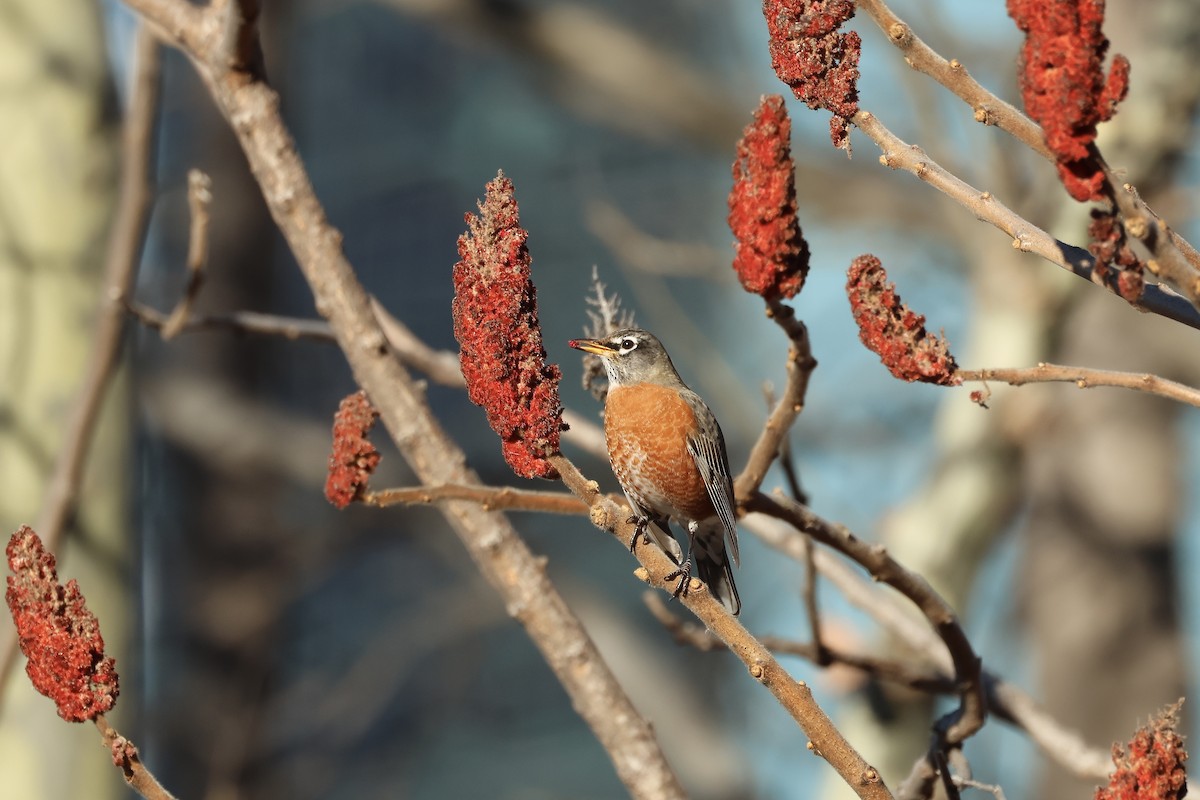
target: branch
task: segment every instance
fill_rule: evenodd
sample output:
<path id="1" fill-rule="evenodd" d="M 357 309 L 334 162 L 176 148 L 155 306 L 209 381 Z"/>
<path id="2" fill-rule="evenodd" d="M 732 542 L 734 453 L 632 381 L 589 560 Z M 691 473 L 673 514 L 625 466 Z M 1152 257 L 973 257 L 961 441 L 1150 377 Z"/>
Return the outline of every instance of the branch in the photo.
<path id="1" fill-rule="evenodd" d="M 982 674 L 990 711 L 997 717 L 1023 730 L 1054 761 L 1084 779 L 1105 779 L 1112 769 L 1112 763 L 1107 750 L 1092 747 L 1052 717 L 1025 692 L 985 669 Z M 921 654 L 948 677 L 952 668 L 950 657 L 937 635 L 908 614 L 875 586 L 855 573 L 846 562 L 818 548 L 813 554 L 813 560 L 821 574 L 838 588 L 850 603 L 863 610 L 891 635 L 904 643 L 907 648 Z M 742 520 L 742 524 L 770 546 L 798 561 L 804 558 L 804 534 L 783 522 L 760 515 L 752 515 Z"/>
<path id="2" fill-rule="evenodd" d="M 199 315 L 188 316 L 178 327 L 178 333 L 186 333 L 221 329 L 244 333 L 281 337 L 289 340 L 310 339 L 329 342 L 336 341 L 327 322 L 321 320 L 291 317 L 248 311 L 235 311 L 221 314 Z M 154 308 L 131 299 L 125 303 L 125 310 L 146 328 L 159 331 L 163 338 L 168 338 L 164 330 L 171 317 Z"/>
<path id="3" fill-rule="evenodd" d="M 443 485 L 385 489 L 366 493 L 361 500 L 366 504 L 380 507 L 414 504 L 429 505 L 445 500 L 465 500 L 478 504 L 483 510 L 529 511 L 573 515 L 585 514 L 588 509 L 575 495 L 558 492 L 542 492 L 516 489 L 511 487 L 500 487 L 457 485 Z"/>
<path id="4" fill-rule="evenodd" d="M 203 272 L 208 256 L 208 230 L 210 219 L 209 211 L 212 199 L 211 180 L 206 174 L 197 169 L 191 169 L 188 175 L 188 204 L 190 213 L 189 244 L 186 258 L 187 280 L 181 297 L 161 328 L 161 336 L 165 341 L 174 338 L 186 323 L 203 282 Z"/>
<path id="5" fill-rule="evenodd" d="M 680 601 L 746 665 L 751 675 L 769 690 L 810 739 L 810 749 L 828 762 L 860 798 L 878 800 L 892 797 L 876 770 L 856 752 L 816 702 L 809 687 L 791 677 L 765 646 L 754 638 L 706 588 L 702 582 L 693 577 Z M 550 460 L 561 476 L 563 481 L 590 508 L 590 519 L 594 525 L 615 535 L 627 547 L 635 533 L 635 524 L 630 521 L 630 510 L 602 494 L 594 481 L 588 481 L 570 461 L 561 456 L 551 456 Z M 638 573 L 643 580 L 664 591 L 672 591 L 675 583 L 665 578 L 678 567 L 660 548 L 643 546 L 635 549 L 634 554 L 643 567 Z"/>
<path id="6" fill-rule="evenodd" d="M 1037 745 L 1058 764 L 1084 780 L 1106 780 L 1114 769 L 1110 750 L 1088 746 L 1078 733 L 1065 727 L 1023 690 L 1000 677 L 985 671 L 984 678 L 987 688 L 990 707 L 996 717 L 1024 730 Z"/>
<path id="7" fill-rule="evenodd" d="M 1142 242 L 1153 256 L 1146 264 L 1151 273 L 1178 289 L 1194 304 L 1200 304 L 1200 255 L 1190 243 L 1167 225 L 1142 199 L 1133 184 L 1118 181 L 1112 171 L 1097 150 L 1097 158 L 1103 166 L 1110 193 L 1120 213 L 1123 225 L 1127 233 Z"/>
<path id="8" fill-rule="evenodd" d="M 94 722 L 111 754 L 115 765 L 121 768 L 126 783 L 135 791 L 148 800 L 176 800 L 176 798 L 161 785 L 155 777 L 142 763 L 137 749 L 131 742 L 110 726 L 104 715 L 100 714 L 95 717 Z"/>
<path id="9" fill-rule="evenodd" d="M 856 0 L 856 7 L 870 16 L 892 44 L 903 53 L 907 64 L 914 69 L 929 76 L 972 107 L 976 121 L 1005 131 L 1047 160 L 1054 162 L 1055 156 L 1046 144 L 1041 127 L 1015 107 L 995 95 L 977 82 L 957 59 L 947 60 L 922 41 L 882 0 Z"/>
<path id="10" fill-rule="evenodd" d="M 402 359 L 408 365 L 420 371 L 440 385 L 456 388 L 466 388 L 458 355 L 450 351 L 438 351 L 429 346 L 418 337 L 402 322 L 391 314 L 373 295 L 370 299 L 371 307 L 389 345 Z"/>
<path id="11" fill-rule="evenodd" d="M 842 553 L 866 568 L 873 578 L 894 588 L 911 601 L 929 621 L 949 651 L 960 699 L 960 707 L 939 723 L 946 746 L 957 746 L 980 729 L 985 719 L 987 707 L 981 676 L 981 661 L 974 651 L 954 612 L 921 576 L 909 571 L 893 559 L 882 545 L 872 545 L 858 538 L 843 526 L 829 523 L 802 506 L 781 496 L 770 496 L 757 492 L 744 501 L 747 511 L 757 511 L 787 522 L 816 540 Z"/>
<path id="12" fill-rule="evenodd" d="M 1200 390 L 1153 374 L 1094 369 L 1090 368 L 1058 365 L 1043 362 L 1034 367 L 1024 368 L 988 368 L 977 370 L 959 370 L 955 373 L 964 380 L 985 382 L 993 380 L 1016 386 L 1034 383 L 1055 382 L 1071 382 L 1081 389 L 1104 386 L 1125 388 L 1148 393 L 1200 408 Z"/>
<path id="13" fill-rule="evenodd" d="M 860 111 L 853 118 L 854 124 L 874 141 L 882 151 L 880 163 L 893 169 L 904 169 L 940 191 L 973 213 L 977 218 L 994 226 L 1011 237 L 1014 249 L 1035 254 L 1092 283 L 1095 258 L 1086 250 L 1060 241 L 1007 207 L 988 192 L 980 191 L 946 170 L 930 158 L 919 146 L 907 144 L 892 133 L 870 112 Z M 1194 328 L 1200 329 L 1200 312 L 1184 298 L 1156 286 L 1147 285 L 1142 296 L 1134 306 L 1140 310 L 1155 313 Z"/>
<path id="14" fill-rule="evenodd" d="M 421 388 L 389 350 L 365 292 L 341 249 L 341 234 L 330 225 L 279 112 L 279 96 L 253 71 L 235 72 L 223 55 L 220 7 L 197 8 L 181 0 L 128 0 L 127 4 L 166 32 L 187 53 L 240 143 L 270 211 L 312 289 L 316 308 L 326 317 L 359 385 L 368 392 L 396 445 L 423 483 L 470 485 L 479 482 L 456 443 L 446 435 L 425 401 Z M 534 556 L 502 513 L 485 511 L 470 501 L 444 500 L 438 505 L 482 573 L 501 596 L 507 611 L 523 626 L 614 763 L 617 774 L 633 796 L 640 798 L 682 798 L 683 790 L 666 761 L 651 728 L 629 700 L 580 623 L 545 574 L 544 560 Z"/>
<path id="15" fill-rule="evenodd" d="M 759 437 L 752 448 L 745 467 L 734 481 L 735 496 L 739 498 L 748 497 L 759 489 L 771 465 L 780 453 L 783 441 L 789 434 L 796 418 L 803 409 L 809 380 L 817 362 L 812 354 L 811 344 L 805 324 L 796 317 L 793 309 L 776 299 L 767 304 L 767 315 L 781 327 L 791 341 L 786 364 L 787 380 L 783 393 L 769 416 Z"/>
<path id="16" fill-rule="evenodd" d="M 898 662 L 843 651 L 822 644 L 797 642 L 780 637 L 765 636 L 761 638 L 762 645 L 776 654 L 799 656 L 821 667 L 836 664 L 850 667 L 873 677 L 919 691 L 949 694 L 954 691 L 953 682 L 942 674 L 914 670 Z M 696 623 L 686 621 L 671 611 L 659 592 L 647 592 L 642 599 L 651 613 L 678 643 L 690 646 L 702 652 L 723 651 L 728 649 L 724 642 Z"/>

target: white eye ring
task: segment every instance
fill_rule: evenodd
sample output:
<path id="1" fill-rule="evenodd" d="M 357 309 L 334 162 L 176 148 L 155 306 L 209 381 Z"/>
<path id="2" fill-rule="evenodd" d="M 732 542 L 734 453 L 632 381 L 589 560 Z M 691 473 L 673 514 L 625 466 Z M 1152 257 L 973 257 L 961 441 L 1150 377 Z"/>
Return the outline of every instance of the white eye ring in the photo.
<path id="1" fill-rule="evenodd" d="M 625 337 L 619 343 L 619 351 L 621 354 L 625 354 L 635 349 L 638 345 L 637 340 L 629 337 Z"/>

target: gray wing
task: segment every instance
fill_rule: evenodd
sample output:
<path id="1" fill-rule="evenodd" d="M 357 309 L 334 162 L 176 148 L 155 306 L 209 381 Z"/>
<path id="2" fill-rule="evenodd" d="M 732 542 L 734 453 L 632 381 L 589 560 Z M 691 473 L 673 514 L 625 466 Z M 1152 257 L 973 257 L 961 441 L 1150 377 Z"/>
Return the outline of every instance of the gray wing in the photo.
<path id="1" fill-rule="evenodd" d="M 734 492 L 729 463 L 722 431 L 713 414 L 697 395 L 688 391 L 683 397 L 692 409 L 698 424 L 698 436 L 689 438 L 687 448 L 698 467 L 706 486 L 707 491 L 728 538 L 734 563 L 739 563 Z"/>

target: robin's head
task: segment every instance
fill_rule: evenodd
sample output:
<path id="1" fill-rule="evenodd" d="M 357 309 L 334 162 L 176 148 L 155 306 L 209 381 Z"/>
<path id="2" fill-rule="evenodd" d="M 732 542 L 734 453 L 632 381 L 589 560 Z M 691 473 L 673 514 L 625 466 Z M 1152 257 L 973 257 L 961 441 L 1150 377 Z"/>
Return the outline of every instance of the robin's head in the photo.
<path id="1" fill-rule="evenodd" d="M 569 346 L 600 357 L 607 371 L 611 387 L 644 383 L 675 385 L 680 384 L 680 379 L 663 345 L 653 334 L 641 329 L 630 328 L 617 331 L 604 338 L 570 340 Z"/>

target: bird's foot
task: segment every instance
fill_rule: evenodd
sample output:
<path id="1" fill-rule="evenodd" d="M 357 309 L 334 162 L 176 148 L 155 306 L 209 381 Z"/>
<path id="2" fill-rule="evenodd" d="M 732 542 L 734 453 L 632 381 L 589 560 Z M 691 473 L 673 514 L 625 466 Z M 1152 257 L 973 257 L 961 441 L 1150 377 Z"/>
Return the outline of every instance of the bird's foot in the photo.
<path id="1" fill-rule="evenodd" d="M 682 594 L 685 598 L 688 594 L 688 588 L 690 583 L 692 562 L 690 555 L 679 568 L 664 576 L 664 581 L 667 582 L 678 579 L 678 583 L 672 594 L 672 598 L 679 598 Z"/>
<path id="2" fill-rule="evenodd" d="M 635 524 L 635 529 L 633 534 L 629 543 L 629 552 L 634 553 L 639 542 L 648 543 L 650 539 L 647 529 L 650 523 L 650 517 L 647 515 L 640 515 L 634 514 L 627 519 L 627 523 Z"/>

